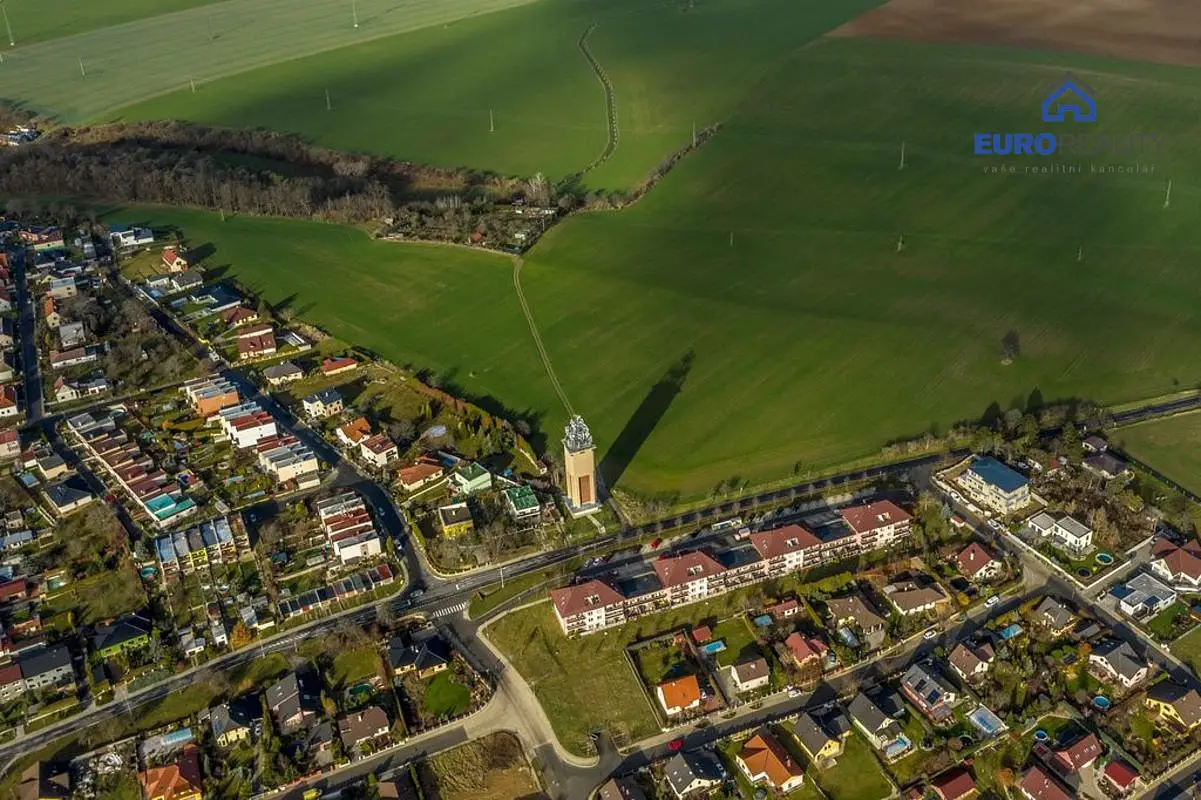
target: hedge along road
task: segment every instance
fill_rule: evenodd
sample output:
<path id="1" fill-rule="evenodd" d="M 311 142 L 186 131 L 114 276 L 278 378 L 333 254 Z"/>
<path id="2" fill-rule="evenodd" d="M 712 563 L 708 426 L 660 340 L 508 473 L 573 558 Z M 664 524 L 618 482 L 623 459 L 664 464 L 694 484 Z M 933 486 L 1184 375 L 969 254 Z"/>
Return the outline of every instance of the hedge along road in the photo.
<path id="1" fill-rule="evenodd" d="M 5 51 L 1 74 L 4 97 L 68 124 L 95 118 L 106 111 L 209 80 L 319 52 L 522 5 L 530 0 L 329 0 L 231 0 L 34 44 Z M 324 97 L 314 97 L 314 110 L 324 109 Z"/>

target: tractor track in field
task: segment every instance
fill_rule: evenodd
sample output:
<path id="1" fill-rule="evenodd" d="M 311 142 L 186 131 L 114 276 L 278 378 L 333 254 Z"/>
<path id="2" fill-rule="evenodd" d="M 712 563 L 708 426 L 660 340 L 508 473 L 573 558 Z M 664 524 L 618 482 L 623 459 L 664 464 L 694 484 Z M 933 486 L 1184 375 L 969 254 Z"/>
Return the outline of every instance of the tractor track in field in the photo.
<path id="1" fill-rule="evenodd" d="M 602 164 L 612 156 L 618 145 L 620 135 L 614 89 L 606 71 L 590 50 L 588 40 L 593 31 L 598 27 L 598 23 L 592 23 L 583 33 L 577 43 L 579 49 L 602 85 L 605 97 L 607 125 L 607 140 L 604 150 L 596 159 L 583 169 L 581 174 L 586 174 Z"/>
<path id="2" fill-rule="evenodd" d="M 550 358 L 545 348 L 520 282 L 520 274 L 524 261 L 518 255 L 514 260 L 513 281 L 516 294 L 523 314 L 530 329 L 531 334 L 546 372 L 554 390 L 569 415 L 574 415 L 574 411 L 566 394 L 556 375 Z"/>

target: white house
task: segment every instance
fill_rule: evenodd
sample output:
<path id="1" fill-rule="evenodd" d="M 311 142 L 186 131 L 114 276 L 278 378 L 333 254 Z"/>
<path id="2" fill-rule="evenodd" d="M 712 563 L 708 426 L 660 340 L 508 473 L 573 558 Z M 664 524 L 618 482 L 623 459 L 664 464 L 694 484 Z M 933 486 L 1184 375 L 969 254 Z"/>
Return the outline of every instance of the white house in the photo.
<path id="1" fill-rule="evenodd" d="M 1149 666 L 1135 652 L 1129 643 L 1121 640 L 1111 640 L 1097 645 L 1089 655 L 1089 665 L 1095 673 L 1128 689 L 1143 681 L 1149 674 Z"/>
<path id="2" fill-rule="evenodd" d="M 770 669 L 767 662 L 764 658 L 760 657 L 734 665 L 730 669 L 731 678 L 740 693 L 757 690 L 768 685 L 770 678 Z"/>
<path id="3" fill-rule="evenodd" d="M 1001 514 L 1010 514 L 1020 510 L 1030 503 L 1029 483 L 1026 478 L 1011 468 L 994 458 L 976 456 L 966 471 L 958 477 L 957 482 L 976 502 Z"/>
<path id="4" fill-rule="evenodd" d="M 1057 547 L 1072 554 L 1080 555 L 1090 552 L 1093 548 L 1093 530 L 1067 514 L 1057 519 L 1047 512 L 1040 512 L 1027 520 L 1026 525 L 1041 537 L 1048 538 Z"/>
<path id="5" fill-rule="evenodd" d="M 1110 592 L 1117 598 L 1120 610 L 1125 614 L 1136 619 L 1151 618 L 1177 601 L 1177 593 L 1171 588 L 1149 573 L 1139 573 L 1122 585 L 1114 588 Z"/>

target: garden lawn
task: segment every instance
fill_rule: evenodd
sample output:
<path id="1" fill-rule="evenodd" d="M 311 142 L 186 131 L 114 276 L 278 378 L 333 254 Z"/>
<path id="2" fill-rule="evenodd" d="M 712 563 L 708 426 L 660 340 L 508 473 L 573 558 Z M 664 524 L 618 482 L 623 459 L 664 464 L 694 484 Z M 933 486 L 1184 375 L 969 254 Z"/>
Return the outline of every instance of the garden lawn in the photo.
<path id="1" fill-rule="evenodd" d="M 755 796 L 755 788 L 738 766 L 736 758 L 749 736 L 740 740 L 726 739 L 718 743 L 717 752 L 729 774 L 733 777 L 741 798 L 751 798 Z M 806 779 L 800 787 L 786 795 L 775 795 L 790 800 L 823 800 L 822 795 L 818 790 L 813 780 L 807 774 Z M 791 746 L 787 733 L 777 730 L 777 735 L 795 754 L 796 748 Z"/>
<path id="2" fill-rule="evenodd" d="M 340 689 L 348 688 L 356 682 L 376 675 L 379 670 L 380 655 L 372 645 L 355 649 L 342 651 L 335 655 L 328 676 L 330 684 Z"/>
<path id="3" fill-rule="evenodd" d="M 923 773 L 927 763 L 938 755 L 938 750 L 923 751 L 920 746 L 921 741 L 929 735 L 929 731 L 915 710 L 907 707 L 905 720 L 902 725 L 903 732 L 913 744 L 913 750 L 907 755 L 889 764 L 888 767 L 896 783 L 901 786 L 907 785 Z"/>
<path id="4" fill-rule="evenodd" d="M 1175 656 L 1188 664 L 1196 674 L 1201 675 L 1201 628 L 1196 628 L 1187 634 L 1181 637 L 1171 644 L 1170 649 Z"/>
<path id="5" fill-rule="evenodd" d="M 717 664 L 721 667 L 727 667 L 739 662 L 762 654 L 761 650 L 755 640 L 744 615 L 740 614 L 725 620 L 713 627 L 713 640 L 721 639 L 726 643 L 726 649 L 716 654 Z"/>
<path id="6" fill-rule="evenodd" d="M 1201 494 L 1201 413 L 1189 413 L 1120 429 L 1114 436 L 1115 441 L 1125 452 L 1145 463 L 1179 485 L 1197 494 Z"/>
<path id="7" fill-rule="evenodd" d="M 844 753 L 839 757 L 834 767 L 820 770 L 810 768 L 809 775 L 814 778 L 829 800 L 876 800 L 890 795 L 891 787 L 868 743 L 854 731 L 846 740 Z"/>
<path id="8" fill-rule="evenodd" d="M 452 675 L 447 670 L 439 673 L 427 683 L 423 700 L 427 712 L 436 717 L 453 717 L 462 714 L 470 704 L 470 689 L 455 682 Z"/>
<path id="9" fill-rule="evenodd" d="M 652 643 L 631 653 L 639 669 L 639 673 L 649 690 L 666 681 L 675 679 L 696 672 L 696 668 L 684 654 L 681 648 L 669 641 Z"/>
<path id="10" fill-rule="evenodd" d="M 1147 622 L 1147 628 L 1162 641 L 1170 641 L 1186 633 L 1193 628 L 1195 624 L 1192 619 L 1188 605 L 1182 602 L 1177 601 Z"/>

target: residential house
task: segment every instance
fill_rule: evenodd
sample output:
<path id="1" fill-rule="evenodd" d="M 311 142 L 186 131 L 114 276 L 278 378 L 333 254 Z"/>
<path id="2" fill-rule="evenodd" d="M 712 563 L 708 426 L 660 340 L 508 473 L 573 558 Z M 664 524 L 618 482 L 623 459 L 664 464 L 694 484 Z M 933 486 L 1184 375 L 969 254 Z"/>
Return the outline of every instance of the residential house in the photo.
<path id="1" fill-rule="evenodd" d="M 5 313 L 11 311 L 13 307 L 13 299 L 11 293 L 4 287 L 0 286 L 0 313 Z"/>
<path id="2" fill-rule="evenodd" d="M 139 649 L 150 644 L 151 636 L 151 627 L 149 621 L 139 616 L 131 615 L 116 620 L 110 623 L 97 626 L 92 638 L 92 650 L 101 657 L 108 658 L 129 650 Z"/>
<path id="3" fill-rule="evenodd" d="M 154 233 L 147 228 L 124 226 L 109 226 L 109 233 L 110 239 L 114 247 L 119 249 L 146 246 L 154 243 Z"/>
<path id="4" fill-rule="evenodd" d="M 258 321 L 260 317 L 259 313 L 255 310 L 241 305 L 228 309 L 221 313 L 220 317 L 224 323 L 232 328 L 245 324 Z"/>
<path id="5" fill-rule="evenodd" d="M 270 386 L 278 386 L 302 379 L 304 374 L 302 370 L 293 363 L 285 361 L 268 367 L 263 370 L 263 375 Z"/>
<path id="6" fill-rule="evenodd" d="M 773 618 L 774 621 L 779 621 L 790 618 L 801 612 L 801 606 L 799 602 L 796 598 L 790 597 L 766 607 L 764 611 Z"/>
<path id="7" fill-rule="evenodd" d="M 323 375 L 327 376 L 332 376 L 356 369 L 358 365 L 354 359 L 341 357 L 339 358 L 327 358 L 323 360 L 320 369 Z"/>
<path id="8" fill-rule="evenodd" d="M 41 252 L 46 250 L 61 249 L 65 247 L 65 242 L 62 232 L 56 227 L 52 226 L 24 228 L 19 231 L 19 236 L 23 244 L 33 248 L 35 252 Z M 20 134 L 24 134 L 24 131 L 18 131 L 18 140 L 23 141 L 30 141 L 27 139 L 20 139 Z M 6 145 L 13 140 L 6 139 Z"/>
<path id="9" fill-rule="evenodd" d="M 343 400 L 337 391 L 332 388 L 328 388 L 303 398 L 302 403 L 304 413 L 311 419 L 325 419 L 342 412 L 344 407 Z"/>
<path id="10" fill-rule="evenodd" d="M 752 784 L 764 784 L 781 793 L 789 793 L 804 782 L 804 771 L 784 746 L 768 728 L 762 728 L 748 740 L 737 754 L 735 759 L 737 764 Z"/>
<path id="11" fill-rule="evenodd" d="M 1150 666 L 1139 657 L 1129 643 L 1123 640 L 1112 639 L 1095 646 L 1089 654 L 1089 668 L 1099 677 L 1110 682 L 1115 682 L 1128 690 L 1148 677 Z"/>
<path id="12" fill-rule="evenodd" d="M 308 680 L 302 681 L 296 672 L 290 672 L 266 690 L 267 705 L 280 733 L 284 735 L 290 735 L 301 729 L 311 726 L 317 717 L 317 707 L 318 695 L 310 690 L 307 684 Z"/>
<path id="13" fill-rule="evenodd" d="M 960 573 L 969 580 L 978 583 L 986 582 L 994 579 L 999 575 L 1004 565 L 1002 561 L 994 557 L 992 553 L 979 542 L 973 541 L 957 554 L 956 561 Z"/>
<path id="14" fill-rule="evenodd" d="M 1201 693 L 1190 687 L 1185 687 L 1168 680 L 1157 682 L 1147 690 L 1144 701 L 1146 706 L 1158 714 L 1158 719 L 1169 726 L 1189 733 L 1201 725 Z"/>
<path id="15" fill-rule="evenodd" d="M 281 337 L 285 344 L 289 345 L 299 352 L 304 352 L 312 349 L 312 343 L 306 339 L 294 329 L 282 332 Z"/>
<path id="16" fill-rule="evenodd" d="M 681 800 L 720 786 L 726 778 L 726 773 L 714 755 L 701 749 L 684 752 L 679 752 L 665 764 L 664 775 L 675 797 Z"/>
<path id="17" fill-rule="evenodd" d="M 974 780 L 966 768 L 958 767 L 943 773 L 930 782 L 931 788 L 934 794 L 941 800 L 965 800 L 975 794 L 977 790 Z"/>
<path id="18" fill-rule="evenodd" d="M 810 664 L 820 664 L 828 649 L 824 642 L 818 639 L 807 637 L 795 631 L 785 639 L 784 644 L 787 649 L 791 659 L 798 668 L 804 668 Z"/>
<path id="19" fill-rule="evenodd" d="M 21 774 L 20 781 L 16 788 L 16 797 L 20 800 L 65 800 L 71 796 L 69 772 L 54 769 L 50 763 L 38 761 L 28 766 Z"/>
<path id="20" fill-rule="evenodd" d="M 1153 574 L 1166 581 L 1171 586 L 1183 591 L 1201 591 L 1201 543 L 1191 538 L 1182 545 L 1178 545 L 1165 538 L 1157 538 L 1153 544 L 1149 566 Z"/>
<path id="21" fill-rule="evenodd" d="M 349 447 L 357 447 L 364 441 L 371 436 L 371 425 L 365 418 L 360 416 L 338 427 L 335 432 L 336 438 L 343 444 Z"/>
<path id="22" fill-rule="evenodd" d="M 181 574 L 188 575 L 214 564 L 234 564 L 241 554 L 249 550 L 249 540 L 241 526 L 235 531 L 236 522 L 232 522 L 230 517 L 223 516 L 204 521 L 186 530 L 178 530 L 161 536 L 154 541 L 154 549 L 159 563 L 165 577 L 171 578 Z"/>
<path id="23" fill-rule="evenodd" d="M 827 609 L 835 627 L 839 629 L 839 634 L 845 642 L 848 638 L 843 632 L 855 628 L 865 639 L 869 649 L 877 649 L 883 644 L 885 633 L 885 620 L 874 609 L 870 602 L 859 592 L 846 597 L 836 598 L 829 598 L 826 602 Z"/>
<path id="24" fill-rule="evenodd" d="M 11 348 L 14 343 L 16 333 L 11 316 L 0 316 L 0 347 Z"/>
<path id="25" fill-rule="evenodd" d="M 949 603 L 949 599 L 934 583 L 922 584 L 912 580 L 903 580 L 888 585 L 883 588 L 885 596 L 893 607 L 903 616 L 912 616 L 936 611 L 938 606 Z"/>
<path id="26" fill-rule="evenodd" d="M 439 480 L 444 475 L 444 470 L 441 464 L 434 459 L 425 457 L 421 457 L 414 463 L 398 470 L 397 481 L 405 492 L 413 492 Z"/>
<path id="27" fill-rule="evenodd" d="M 1082 440 L 1082 448 L 1086 453 L 1095 454 L 1105 453 L 1108 448 L 1108 442 L 1103 438 L 1096 435 L 1091 435 Z"/>
<path id="28" fill-rule="evenodd" d="M 44 297 L 42 304 L 42 313 L 44 321 L 48 328 L 55 329 L 59 327 L 61 323 L 61 318 L 55 298 L 48 295 Z"/>
<path id="29" fill-rule="evenodd" d="M 1101 744 L 1096 735 L 1092 733 L 1088 733 L 1066 746 L 1054 750 L 1053 763 L 1063 774 L 1075 774 L 1093 764 L 1102 752 Z"/>
<path id="30" fill-rule="evenodd" d="M 270 324 L 263 323 L 238 331 L 236 345 L 239 360 L 249 360 L 272 356 L 278 351 L 273 328 Z"/>
<path id="31" fill-rule="evenodd" d="M 414 671 L 423 680 L 449 668 L 451 660 L 451 654 L 449 646 L 436 632 L 426 631 L 414 633 L 407 630 L 401 630 L 389 641 L 387 654 L 388 662 L 394 676 L 401 676 Z"/>
<path id="32" fill-rule="evenodd" d="M 43 495 L 51 511 L 60 518 L 69 514 L 83 507 L 93 501 L 94 497 L 81 481 L 75 478 L 69 478 L 62 481 L 48 485 L 43 490 Z"/>
<path id="33" fill-rule="evenodd" d="M 1109 592 L 1117 598 L 1119 609 L 1125 614 L 1135 619 L 1150 619 L 1176 602 L 1177 598 L 1176 592 L 1149 573 L 1139 573 L 1123 584 L 1112 588 Z"/>
<path id="34" fill-rule="evenodd" d="M 739 693 L 757 690 L 767 686 L 770 680 L 770 668 L 765 658 L 758 657 L 735 664 L 730 669 L 731 678 Z"/>
<path id="35" fill-rule="evenodd" d="M 862 693 L 858 693 L 852 700 L 848 707 L 848 713 L 853 723 L 876 749 L 884 753 L 887 759 L 894 760 L 909 751 L 913 745 L 904 735 L 898 722 L 886 713 L 872 700 Z"/>
<path id="36" fill-rule="evenodd" d="M 474 530 L 474 523 L 470 509 L 466 502 L 458 502 L 439 507 L 437 511 L 437 519 L 439 528 L 444 535 L 450 537 L 458 536 Z"/>
<path id="37" fill-rule="evenodd" d="M 74 297 L 78 294 L 78 287 L 74 276 L 63 276 L 65 277 L 53 278 L 49 281 L 48 292 L 49 296 L 58 300 L 68 299 Z"/>
<path id="38" fill-rule="evenodd" d="M 342 716 L 337 720 L 339 736 L 347 750 L 353 750 L 368 742 L 372 742 L 387 735 L 391 724 L 386 712 L 378 706 L 372 705 L 358 711 Z"/>
<path id="39" fill-rule="evenodd" d="M 251 734 L 251 724 L 253 718 L 248 708 L 248 702 L 234 701 L 216 706 L 208 711 L 207 717 L 214 739 L 221 748 L 230 748 L 241 742 L 248 741 Z"/>
<path id="40" fill-rule="evenodd" d="M 597 800 L 647 800 L 646 795 L 631 776 L 609 778 L 597 791 Z M 385 800 L 382 794 L 380 800 Z"/>
<path id="41" fill-rule="evenodd" d="M 64 643 L 49 648 L 36 651 L 20 657 L 19 664 L 28 691 L 37 692 L 49 687 L 74 682 L 75 677 L 70 650 Z"/>
<path id="42" fill-rule="evenodd" d="M 167 246 L 161 252 L 161 261 L 163 266 L 171 273 L 179 273 L 188 270 L 189 266 L 189 260 L 179 249 L 173 246 Z"/>
<path id="43" fill-rule="evenodd" d="M 990 456 L 974 456 L 967 470 L 956 480 L 976 503 L 1003 515 L 1012 514 L 1026 507 L 1030 501 L 1029 483 L 1026 478 L 1011 468 Z"/>
<path id="44" fill-rule="evenodd" d="M 0 388 L 0 418 L 7 418 L 16 417 L 20 412 L 16 388 L 13 384 L 6 384 Z"/>
<path id="45" fill-rule="evenodd" d="M 241 395 L 236 385 L 230 380 L 219 377 L 211 377 L 192 380 L 184 383 L 182 389 L 185 397 L 192 406 L 197 415 L 206 419 L 225 409 L 237 406 L 241 401 Z"/>
<path id="46" fill-rule="evenodd" d="M 22 696 L 26 691 L 25 679 L 18 664 L 11 663 L 0 667 L 0 704 L 7 704 Z"/>
<path id="47" fill-rule="evenodd" d="M 1040 765 L 1033 765 L 1024 772 L 1018 788 L 1022 796 L 1028 800 L 1072 800 L 1073 796 L 1066 791 L 1059 782 L 1048 773 Z"/>
<path id="48" fill-rule="evenodd" d="M 627 618 L 625 607 L 626 598 L 619 590 L 601 580 L 591 580 L 586 582 L 563 588 L 552 590 L 550 596 L 559 622 L 566 635 L 590 633 L 623 623 Z"/>
<path id="49" fill-rule="evenodd" d="M 199 748 L 193 744 L 188 744 L 182 750 L 174 762 L 165 766 L 153 767 L 138 774 L 146 800 L 201 800 L 203 785 L 201 777 L 199 757 Z"/>
<path id="50" fill-rule="evenodd" d="M 474 462 L 461 462 L 451 474 L 449 479 L 453 489 L 457 494 L 472 495 L 479 492 L 491 490 L 493 482 L 491 473 L 478 463 Z"/>
<path id="51" fill-rule="evenodd" d="M 807 757 L 820 769 L 831 767 L 842 753 L 846 739 L 850 733 L 850 723 L 839 713 L 820 718 L 809 711 L 802 711 L 792 726 L 793 733 Z"/>
<path id="52" fill-rule="evenodd" d="M 17 458 L 20 455 L 21 445 L 19 434 L 15 427 L 0 431 L 0 461 L 5 461 Z"/>
<path id="53" fill-rule="evenodd" d="M 1139 772 L 1123 760 L 1113 757 L 1106 765 L 1101 774 L 1099 782 L 1102 786 L 1111 790 L 1117 797 L 1122 798 L 1133 794 L 1143 788 L 1143 783 Z"/>
<path id="54" fill-rule="evenodd" d="M 538 517 L 541 512 L 541 505 L 533 489 L 528 484 L 506 489 L 503 493 L 508 511 L 513 518 L 518 520 Z"/>
<path id="55" fill-rule="evenodd" d="M 668 716 L 674 716 L 699 707 L 702 701 L 702 697 L 699 682 L 695 675 L 688 675 L 662 683 L 656 687 L 655 694 L 660 704 Z"/>
<path id="56" fill-rule="evenodd" d="M 1111 452 L 1107 451 L 1102 453 L 1090 456 L 1083 460 L 1082 465 L 1085 469 L 1107 480 L 1112 480 L 1129 473 L 1129 465 Z"/>
<path id="57" fill-rule="evenodd" d="M 15 363 L 13 351 L 0 349 L 0 383 L 12 381 L 15 376 L 14 365 Z"/>
<path id="58" fill-rule="evenodd" d="M 51 350 L 49 357 L 50 367 L 55 370 L 91 363 L 98 359 L 98 349 L 94 347 L 86 348 L 81 347 L 65 351 Z"/>
<path id="59" fill-rule="evenodd" d="M 261 440 L 279 436 L 277 422 L 271 414 L 254 401 L 247 401 L 234 406 L 225 408 L 218 412 L 215 417 L 226 437 L 239 449 L 254 447 Z"/>
<path id="60" fill-rule="evenodd" d="M 399 457 L 398 445 L 387 436 L 381 433 L 370 437 L 361 443 L 360 452 L 363 459 L 368 463 L 378 468 L 383 468 Z"/>
<path id="61" fill-rule="evenodd" d="M 900 684 L 902 694 L 936 724 L 942 724 L 953 717 L 953 708 L 958 696 L 956 691 L 931 669 L 920 663 L 914 663 L 903 675 Z"/>
<path id="62" fill-rule="evenodd" d="M 179 293 L 190 291 L 201 287 L 204 282 L 202 274 L 198 271 L 193 269 L 189 269 L 175 275 L 171 281 L 171 287 L 174 292 Z"/>
<path id="63" fill-rule="evenodd" d="M 1035 619 L 1052 633 L 1058 635 L 1064 635 L 1069 632 L 1076 620 L 1075 614 L 1061 602 L 1052 597 L 1046 597 L 1037 607 L 1034 613 Z"/>
<path id="64" fill-rule="evenodd" d="M 279 482 L 296 481 L 298 488 L 309 488 L 319 484 L 319 473 L 320 463 L 314 451 L 296 437 L 291 435 L 260 440 L 254 447 L 259 460 L 260 467 Z"/>
<path id="65" fill-rule="evenodd" d="M 993 647 L 987 643 L 976 644 L 969 642 L 962 642 L 957 644 L 950 654 L 949 661 L 952 670 L 964 680 L 970 682 L 974 682 L 987 675 L 995 659 L 995 653 Z"/>
<path id="66" fill-rule="evenodd" d="M 85 327 L 83 322 L 72 322 L 68 323 L 64 322 L 58 328 L 58 334 L 60 341 L 61 350 L 69 350 L 76 347 L 81 346 L 86 342 L 86 334 Z"/>

